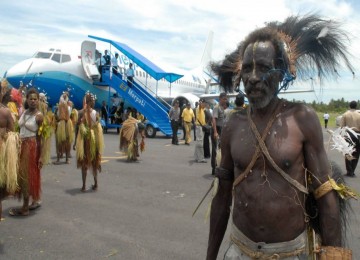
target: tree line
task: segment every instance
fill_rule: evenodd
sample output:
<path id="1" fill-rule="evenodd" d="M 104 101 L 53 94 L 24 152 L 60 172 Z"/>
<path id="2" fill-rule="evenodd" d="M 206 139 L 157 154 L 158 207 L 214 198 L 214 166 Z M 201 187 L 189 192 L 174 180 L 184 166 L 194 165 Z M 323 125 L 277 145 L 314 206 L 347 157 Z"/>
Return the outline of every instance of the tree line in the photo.
<path id="1" fill-rule="evenodd" d="M 340 98 L 342 99 L 336 99 L 338 100 L 331 99 L 329 103 L 327 104 L 323 102 L 318 102 L 314 101 L 310 103 L 309 103 L 305 101 L 300 101 L 303 103 L 305 103 L 313 108 L 315 111 L 324 113 L 326 112 L 331 113 L 329 112 L 338 113 L 343 113 L 349 109 L 349 101 L 345 101 L 344 98 Z M 357 100 L 358 105 L 360 105 L 360 100 Z M 295 102 L 299 102 L 294 99 L 293 101 Z M 360 107 L 357 108 L 360 109 Z"/>

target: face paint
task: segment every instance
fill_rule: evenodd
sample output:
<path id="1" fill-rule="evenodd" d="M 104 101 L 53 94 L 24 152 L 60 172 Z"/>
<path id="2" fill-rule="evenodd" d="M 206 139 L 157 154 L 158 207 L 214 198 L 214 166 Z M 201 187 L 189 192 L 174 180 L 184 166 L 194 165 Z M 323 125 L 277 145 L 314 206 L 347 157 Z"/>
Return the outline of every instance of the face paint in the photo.
<path id="1" fill-rule="evenodd" d="M 258 46 L 259 42 L 257 41 L 256 41 L 253 46 L 253 51 L 252 49 L 253 53 L 253 71 L 252 73 L 254 77 L 256 74 L 256 68 L 255 63 L 256 65 L 255 56 L 256 50 Z"/>
<path id="2" fill-rule="evenodd" d="M 268 73 L 274 69 L 275 49 L 271 42 L 267 41 L 265 42 L 256 42 L 250 45 L 245 49 L 242 66 L 242 78 L 247 96 L 251 105 L 255 108 L 263 108 L 267 106 L 275 95 L 279 82 L 278 78 L 275 73 Z"/>

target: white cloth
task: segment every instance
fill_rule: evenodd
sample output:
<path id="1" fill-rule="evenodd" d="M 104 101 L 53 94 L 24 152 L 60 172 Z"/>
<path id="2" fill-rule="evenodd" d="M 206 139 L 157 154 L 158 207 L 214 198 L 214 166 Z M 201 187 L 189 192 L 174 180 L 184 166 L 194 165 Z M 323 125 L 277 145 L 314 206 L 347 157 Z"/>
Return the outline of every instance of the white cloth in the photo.
<path id="1" fill-rule="evenodd" d="M 126 76 L 129 77 L 134 77 L 134 70 L 132 68 L 128 68 L 126 71 Z"/>
<path id="2" fill-rule="evenodd" d="M 39 112 L 33 115 L 28 115 L 26 110 L 21 116 L 18 123 L 19 123 L 20 131 L 20 138 L 24 138 L 35 137 L 37 134 L 38 126 L 36 120 L 36 115 L 40 113 Z"/>
<path id="3" fill-rule="evenodd" d="M 270 255 L 279 253 L 290 252 L 303 248 L 305 249 L 303 253 L 299 255 L 283 258 L 281 259 L 285 260 L 305 260 L 309 258 L 306 253 L 306 249 L 307 237 L 306 230 L 296 238 L 293 240 L 285 242 L 274 243 L 254 242 L 247 237 L 232 223 L 232 235 L 245 246 L 253 251 L 260 252 Z M 235 243 L 231 242 L 229 247 L 224 256 L 224 260 L 252 260 L 249 256 L 243 253 Z"/>
<path id="4" fill-rule="evenodd" d="M 112 56 L 111 62 L 111 66 L 115 67 L 119 67 L 119 61 L 117 57 L 116 59 L 115 55 L 113 58 Z"/>

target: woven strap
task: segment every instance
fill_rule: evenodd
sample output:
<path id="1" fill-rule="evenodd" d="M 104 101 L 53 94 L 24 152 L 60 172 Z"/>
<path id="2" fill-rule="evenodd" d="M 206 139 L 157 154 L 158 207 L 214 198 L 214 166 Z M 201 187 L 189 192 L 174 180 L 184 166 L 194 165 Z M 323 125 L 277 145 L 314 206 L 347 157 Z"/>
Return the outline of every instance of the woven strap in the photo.
<path id="1" fill-rule="evenodd" d="M 254 165 L 259 155 L 261 150 L 259 145 L 257 145 L 251 161 L 245 170 L 245 171 L 240 174 L 235 180 L 233 184 L 233 189 L 242 181 L 247 177 L 250 171 Z M 279 111 L 281 107 L 282 101 L 280 101 L 277 106 L 273 115 L 268 122 L 268 123 L 262 134 L 261 140 L 265 140 L 268 132 L 278 115 L 278 111 Z M 250 108 L 248 108 L 247 111 L 248 119 L 250 119 Z"/>
<path id="2" fill-rule="evenodd" d="M 262 152 L 271 164 L 280 175 L 293 186 L 305 194 L 309 194 L 307 188 L 292 178 L 279 167 L 274 161 L 269 153 L 265 143 L 257 129 L 256 126 L 250 117 L 248 119 L 250 123 L 250 125 L 257 140 L 259 144 L 260 148 Z"/>

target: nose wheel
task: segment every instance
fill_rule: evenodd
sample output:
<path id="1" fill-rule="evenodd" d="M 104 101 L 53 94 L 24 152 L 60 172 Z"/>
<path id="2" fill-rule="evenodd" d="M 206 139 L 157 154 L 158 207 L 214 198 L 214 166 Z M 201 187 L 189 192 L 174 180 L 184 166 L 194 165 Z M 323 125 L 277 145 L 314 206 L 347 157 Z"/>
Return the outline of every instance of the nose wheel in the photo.
<path id="1" fill-rule="evenodd" d="M 148 138 L 154 138 L 156 135 L 156 130 L 153 126 L 149 124 L 150 125 L 147 125 L 145 129 L 145 133 Z"/>

